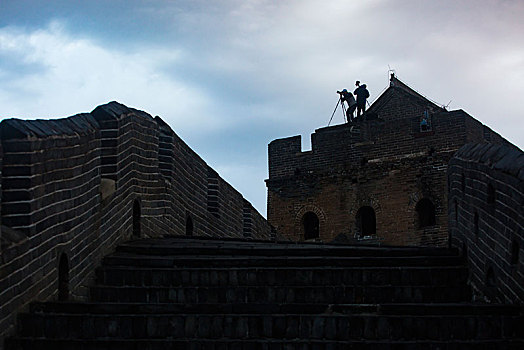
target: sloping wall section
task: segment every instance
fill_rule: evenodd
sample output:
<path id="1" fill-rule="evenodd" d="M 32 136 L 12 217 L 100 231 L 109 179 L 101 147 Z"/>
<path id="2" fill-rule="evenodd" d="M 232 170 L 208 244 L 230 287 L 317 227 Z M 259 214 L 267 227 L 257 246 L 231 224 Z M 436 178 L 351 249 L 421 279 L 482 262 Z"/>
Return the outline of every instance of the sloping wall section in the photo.
<path id="1" fill-rule="evenodd" d="M 230 185 L 213 170 L 158 117 L 153 118 L 144 112 L 129 108 L 116 102 L 97 107 L 93 112 L 63 119 L 23 121 L 16 119 L 3 120 L 0 126 L 1 141 L 2 241 L 0 268 L 0 334 L 1 338 L 13 330 L 16 315 L 31 301 L 55 298 L 85 299 L 88 292 L 86 287 L 103 256 L 109 253 L 121 241 L 142 237 L 167 235 L 193 235 L 198 236 L 271 238 L 271 228 L 264 218 Z"/>
<path id="2" fill-rule="evenodd" d="M 458 151 L 450 162 L 448 173 L 450 187 L 449 202 L 449 225 L 452 245 L 461 249 L 467 258 L 471 273 L 470 280 L 479 297 L 495 302 L 524 303 L 524 154 L 521 150 L 508 146 L 488 144 L 467 144 Z"/>

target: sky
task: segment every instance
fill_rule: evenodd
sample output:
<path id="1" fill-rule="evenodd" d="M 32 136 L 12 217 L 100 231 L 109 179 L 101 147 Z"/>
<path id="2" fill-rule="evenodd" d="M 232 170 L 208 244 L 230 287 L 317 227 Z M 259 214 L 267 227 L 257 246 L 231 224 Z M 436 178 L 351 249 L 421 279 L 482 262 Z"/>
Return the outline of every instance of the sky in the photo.
<path id="1" fill-rule="evenodd" d="M 355 79 L 367 83 L 371 102 L 387 88 L 390 70 L 416 91 L 450 110 L 462 109 L 521 148 L 524 140 L 524 0 L 329 0 L 225 0 L 221 1 L 175 0 L 0 0 L 0 118 L 58 118 L 91 111 L 97 106 L 114 100 L 162 118 L 195 151 L 265 216 L 266 212 L 267 144 L 275 139 L 302 134 L 303 151 L 310 149 L 310 135 L 316 129 L 327 125 L 338 100 L 337 90 L 354 88 Z M 342 114 L 336 113 L 331 124 L 343 123 Z"/>

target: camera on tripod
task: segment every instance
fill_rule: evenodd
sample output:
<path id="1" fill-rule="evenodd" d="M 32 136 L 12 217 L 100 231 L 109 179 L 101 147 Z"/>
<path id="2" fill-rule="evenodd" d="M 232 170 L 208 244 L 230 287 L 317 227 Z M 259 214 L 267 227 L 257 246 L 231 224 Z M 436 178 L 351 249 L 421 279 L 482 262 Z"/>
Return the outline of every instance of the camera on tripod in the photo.
<path id="1" fill-rule="evenodd" d="M 341 105 L 345 121 L 349 123 L 353 120 L 353 114 L 356 107 L 356 103 L 352 93 L 348 92 L 346 88 L 341 91 L 336 91 L 340 96 L 334 111 L 328 124 L 329 126 L 339 104 Z M 345 103 L 348 105 L 346 110 Z"/>

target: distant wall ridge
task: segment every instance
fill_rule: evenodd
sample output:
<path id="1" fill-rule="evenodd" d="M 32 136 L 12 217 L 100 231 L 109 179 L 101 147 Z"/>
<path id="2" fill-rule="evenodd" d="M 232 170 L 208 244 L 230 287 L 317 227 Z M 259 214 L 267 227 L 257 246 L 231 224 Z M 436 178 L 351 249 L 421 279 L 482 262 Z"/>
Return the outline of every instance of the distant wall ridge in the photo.
<path id="1" fill-rule="evenodd" d="M 470 277 L 471 284 L 479 297 L 494 302 L 524 303 L 524 153 L 516 147 L 505 145 L 469 143 L 460 149 L 451 160 L 448 171 L 449 191 L 448 216 L 451 244 L 460 249 L 466 257 L 471 272 Z"/>
<path id="2" fill-rule="evenodd" d="M 454 158 L 460 159 L 465 161 L 474 162 L 487 166 L 494 170 L 500 171 L 513 176 L 517 177 L 520 181 L 524 181 L 524 154 L 517 146 L 511 147 L 507 145 L 503 145 L 487 143 L 482 144 L 470 143 L 461 148 L 455 153 Z"/>

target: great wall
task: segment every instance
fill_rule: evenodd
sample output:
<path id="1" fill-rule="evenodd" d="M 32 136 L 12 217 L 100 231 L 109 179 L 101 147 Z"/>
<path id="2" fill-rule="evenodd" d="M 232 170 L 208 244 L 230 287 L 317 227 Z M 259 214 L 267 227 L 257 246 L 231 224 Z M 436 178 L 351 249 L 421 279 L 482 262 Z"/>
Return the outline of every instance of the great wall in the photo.
<path id="1" fill-rule="evenodd" d="M 56 120 L 23 121 L 14 119 L 3 120 L 0 126 L 2 141 L 2 258 L 0 286 L 0 303 L 2 307 L 0 326 L 3 335 L 13 331 L 17 311 L 27 308 L 28 303 L 34 300 L 47 300 L 57 296 L 60 261 L 67 266 L 69 290 L 73 299 L 87 298 L 87 287 L 94 278 L 94 272 L 104 256 L 112 252 L 117 244 L 137 237 L 155 237 L 165 235 L 180 235 L 269 238 L 271 234 L 270 226 L 258 212 L 179 138 L 161 119 L 116 103 L 112 102 L 95 109 L 92 113 Z"/>
<path id="2" fill-rule="evenodd" d="M 181 140 L 162 119 L 114 102 L 100 106 L 88 113 L 62 119 L 26 121 L 8 118 L 0 123 L 1 149 L 1 185 L 0 348 L 15 349 L 480 349 L 521 349 L 524 345 L 524 251 L 524 153 L 463 111 L 446 111 L 424 100 L 396 78 L 390 87 L 368 110 L 369 118 L 355 129 L 342 125 L 319 129 L 312 136 L 313 151 L 301 152 L 299 137 L 277 140 L 269 144 L 268 221 Z M 431 113 L 431 130 L 420 132 L 418 120 L 426 110 Z M 430 216 L 421 214 L 424 198 L 430 201 Z"/>

